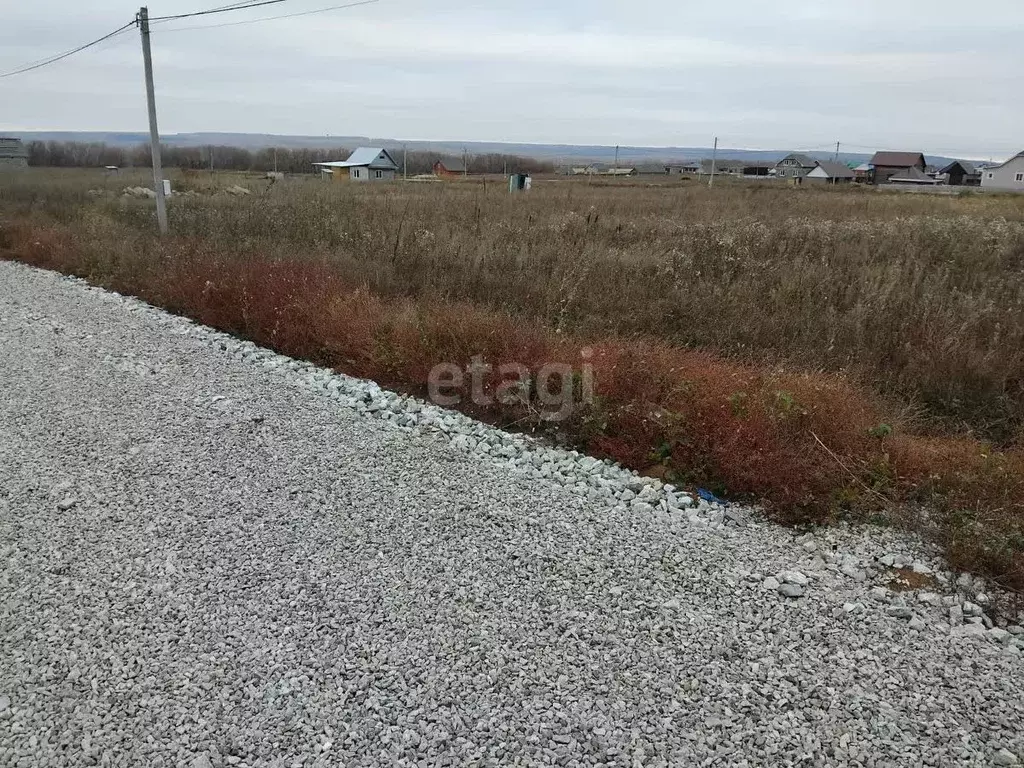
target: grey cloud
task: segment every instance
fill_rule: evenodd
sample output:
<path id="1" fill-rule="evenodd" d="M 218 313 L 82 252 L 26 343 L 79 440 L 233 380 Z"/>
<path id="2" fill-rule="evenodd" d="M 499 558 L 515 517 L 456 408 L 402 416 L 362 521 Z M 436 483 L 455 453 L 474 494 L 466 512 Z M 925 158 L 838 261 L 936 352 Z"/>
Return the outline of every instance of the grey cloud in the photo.
<path id="1" fill-rule="evenodd" d="M 786 148 L 843 140 L 851 146 L 901 147 L 968 156 L 999 156 L 1024 149 L 1024 104 L 1014 94 L 1024 93 L 1024 17 L 1019 0 L 978 0 L 969 4 L 951 0 L 721 0 L 712 4 L 687 0 L 581 0 L 474 3 L 467 0 L 384 0 L 376 5 L 262 24 L 174 32 L 199 20 L 159 25 L 153 31 L 161 121 L 163 131 L 234 131 L 580 143 L 707 144 L 716 133 L 735 146 Z M 137 36 L 131 35 L 48 69 L 0 81 L 0 128 L 138 130 L 146 126 Z M 118 26 L 132 16 L 117 0 L 51 0 L 17 6 L 0 32 L 0 71 L 66 48 Z M 331 4 L 331 0 L 287 0 L 279 12 L 307 10 Z M 168 1 L 150 8 L 157 15 L 201 7 Z M 209 24 L 268 14 L 256 10 L 200 20 Z"/>

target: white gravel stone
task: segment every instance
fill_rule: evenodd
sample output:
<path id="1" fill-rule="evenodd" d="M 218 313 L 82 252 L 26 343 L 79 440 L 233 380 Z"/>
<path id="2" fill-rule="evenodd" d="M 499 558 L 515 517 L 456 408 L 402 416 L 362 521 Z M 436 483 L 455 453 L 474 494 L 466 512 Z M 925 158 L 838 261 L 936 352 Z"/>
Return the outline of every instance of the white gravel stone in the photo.
<path id="1" fill-rule="evenodd" d="M 962 605 L 963 612 L 965 616 L 979 616 L 983 615 L 983 609 L 978 605 L 969 601 L 964 601 Z"/>
<path id="2" fill-rule="evenodd" d="M 907 552 L 908 562 L 934 562 L 921 542 L 888 529 L 842 526 L 816 532 L 813 553 L 748 507 L 680 503 L 680 492 L 612 465 L 497 430 L 363 381 L 327 372 L 76 281 L 0 262 L 0 632 L 1 637 L 0 766 L 198 766 L 365 766 L 986 765 L 999 750 L 1024 751 L 1018 638 L 990 643 L 982 619 L 943 636 L 948 605 L 913 604 L 934 632 L 907 631 L 875 603 L 864 611 L 868 585 L 837 573 L 838 563 L 875 563 L 878 552 Z M 769 599 L 767 572 L 796 570 L 815 586 L 803 600 Z M 625 492 L 652 500 L 639 515 Z M 56 504 L 73 493 L 77 503 L 70 514 Z M 685 514 L 671 514 L 670 493 Z M 804 590 L 789 581 L 774 589 Z"/>
<path id="3" fill-rule="evenodd" d="M 888 601 L 892 595 L 885 587 L 875 585 L 868 591 L 871 598 L 877 601 Z"/>
<path id="4" fill-rule="evenodd" d="M 849 564 L 843 564 L 840 569 L 841 573 L 859 582 L 865 582 L 867 579 L 866 571 Z"/>
<path id="5" fill-rule="evenodd" d="M 777 576 L 781 582 L 802 586 L 806 586 L 809 582 L 808 576 L 798 571 L 790 570 L 786 570 L 779 573 Z"/>
<path id="6" fill-rule="evenodd" d="M 894 618 L 909 619 L 913 618 L 913 610 L 905 606 L 894 605 L 889 607 L 885 610 L 887 615 Z"/>
<path id="7" fill-rule="evenodd" d="M 777 589 L 778 592 L 783 595 L 790 598 L 797 598 L 803 596 L 805 592 L 804 587 L 798 584 L 790 582 L 786 582 L 779 585 Z"/>
<path id="8" fill-rule="evenodd" d="M 1015 754 L 1004 748 L 1000 748 L 993 756 L 993 765 L 1000 766 L 1015 766 L 1020 764 L 1019 758 Z"/>
<path id="9" fill-rule="evenodd" d="M 987 630 L 988 637 L 997 642 L 1006 642 L 1011 636 L 1007 630 L 996 627 L 994 627 Z"/>
<path id="10" fill-rule="evenodd" d="M 969 623 L 958 626 L 952 627 L 949 634 L 953 637 L 984 637 L 986 634 L 986 630 L 982 624 L 978 623 Z"/>

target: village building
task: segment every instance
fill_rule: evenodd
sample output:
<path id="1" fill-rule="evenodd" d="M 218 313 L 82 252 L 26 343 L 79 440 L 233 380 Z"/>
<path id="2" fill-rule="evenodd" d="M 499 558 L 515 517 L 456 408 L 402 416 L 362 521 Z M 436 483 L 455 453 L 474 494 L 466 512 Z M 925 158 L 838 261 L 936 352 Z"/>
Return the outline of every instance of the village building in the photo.
<path id="1" fill-rule="evenodd" d="M 382 148 L 359 147 L 346 160 L 314 163 L 323 172 L 331 175 L 332 179 L 336 181 L 377 182 L 393 181 L 396 177 L 399 166 L 388 152 Z"/>
<path id="2" fill-rule="evenodd" d="M 887 184 L 892 177 L 898 174 L 903 174 L 906 179 L 915 175 L 906 173 L 909 169 L 914 168 L 920 171 L 921 175 L 925 175 L 927 165 L 924 155 L 918 152 L 904 152 L 880 151 L 875 153 L 870 162 L 872 169 L 871 181 L 875 184 Z"/>
<path id="3" fill-rule="evenodd" d="M 939 170 L 940 176 L 944 177 L 948 185 L 955 186 L 980 186 L 981 180 L 981 173 L 974 164 L 968 161 L 956 160 Z"/>
<path id="4" fill-rule="evenodd" d="M 665 166 L 665 172 L 670 175 L 680 175 L 699 174 L 701 171 L 701 166 L 699 161 L 689 161 L 677 164 L 672 164 Z"/>
<path id="5" fill-rule="evenodd" d="M 816 167 L 807 173 L 803 178 L 805 182 L 810 183 L 841 184 L 851 183 L 855 177 L 854 171 L 844 164 L 830 161 L 817 161 Z"/>
<path id="6" fill-rule="evenodd" d="M 461 159 L 451 158 L 440 158 L 433 163 L 432 170 L 434 175 L 440 178 L 452 178 L 467 175 L 467 168 L 465 164 Z"/>
<path id="7" fill-rule="evenodd" d="M 868 163 L 861 163 L 852 169 L 854 176 L 854 181 L 858 183 L 870 183 L 873 167 Z"/>
<path id="8" fill-rule="evenodd" d="M 1024 150 L 1002 164 L 986 168 L 981 175 L 981 185 L 982 189 L 1024 192 Z"/>
<path id="9" fill-rule="evenodd" d="M 776 178 L 801 178 L 805 176 L 818 166 L 818 161 L 804 154 L 798 153 L 791 153 L 775 164 Z"/>
<path id="10" fill-rule="evenodd" d="M 940 183 L 938 179 L 926 173 L 916 166 L 911 166 L 888 177 L 887 184 L 891 185 L 906 186 L 933 186 Z"/>

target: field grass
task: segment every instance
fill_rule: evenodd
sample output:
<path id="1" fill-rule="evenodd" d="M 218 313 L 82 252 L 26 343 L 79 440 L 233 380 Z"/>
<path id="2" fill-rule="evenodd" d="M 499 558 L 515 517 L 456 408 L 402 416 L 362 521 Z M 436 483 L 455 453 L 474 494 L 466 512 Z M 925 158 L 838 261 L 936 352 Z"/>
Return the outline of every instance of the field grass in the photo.
<path id="1" fill-rule="evenodd" d="M 552 429 L 553 437 L 678 482 L 705 485 L 730 496 L 763 498 L 776 517 L 795 522 L 880 514 L 936 538 L 956 565 L 973 567 L 1014 588 L 1024 587 L 1024 352 L 1024 198 L 975 194 L 947 197 L 736 183 L 708 188 L 686 183 L 539 181 L 529 195 L 508 196 L 501 182 L 348 186 L 294 178 L 275 184 L 239 175 L 178 174 L 174 187 L 189 194 L 171 200 L 172 237 L 162 241 L 153 234 L 152 202 L 121 198 L 119 190 L 146 177 L 103 177 L 89 171 L 25 173 L 0 180 L 0 248 L 10 257 L 80 275 L 285 351 L 422 394 L 429 369 L 440 361 L 518 361 L 534 370 L 546 361 L 578 365 L 583 348 L 592 349 L 598 399 L 555 427 L 540 423 L 532 403 L 466 409 L 497 423 Z M 243 198 L 215 191 L 236 183 L 254 190 Z"/>

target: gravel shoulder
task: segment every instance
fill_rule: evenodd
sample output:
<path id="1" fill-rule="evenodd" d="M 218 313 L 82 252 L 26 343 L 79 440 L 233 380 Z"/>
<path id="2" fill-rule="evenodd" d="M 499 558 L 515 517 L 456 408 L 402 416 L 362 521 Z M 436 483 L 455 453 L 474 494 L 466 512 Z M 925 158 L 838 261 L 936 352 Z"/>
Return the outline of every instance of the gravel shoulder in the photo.
<path id="1" fill-rule="evenodd" d="M 48 272 L 0 261 L 0 766 L 411 766 L 1014 765 L 1024 758 L 1023 634 L 994 624 L 973 581 L 950 573 L 917 541 L 886 530 L 839 527 L 804 536 L 759 520 L 755 511 L 710 506 L 589 459 L 545 448 L 344 377 L 336 377 L 127 299 Z M 900 564 L 929 578 L 929 589 L 902 593 L 886 588 Z"/>

